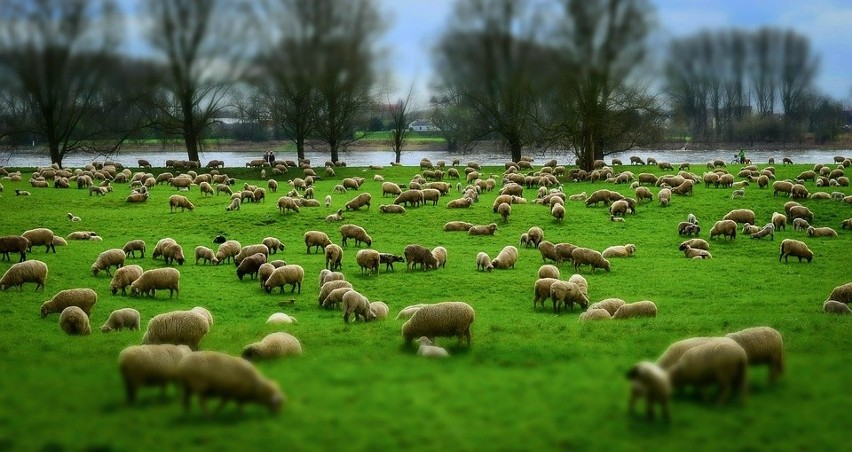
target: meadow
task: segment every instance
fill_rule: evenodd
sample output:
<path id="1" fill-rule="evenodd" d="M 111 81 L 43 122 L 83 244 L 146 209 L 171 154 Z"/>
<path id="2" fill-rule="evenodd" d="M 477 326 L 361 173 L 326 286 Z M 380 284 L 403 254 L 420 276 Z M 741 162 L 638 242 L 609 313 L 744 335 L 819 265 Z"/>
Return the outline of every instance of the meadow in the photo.
<path id="1" fill-rule="evenodd" d="M 294 450 L 683 450 L 841 450 L 852 444 L 852 430 L 848 426 L 852 318 L 823 314 L 821 305 L 833 287 L 852 280 L 852 231 L 839 229 L 841 221 L 852 216 L 852 205 L 831 201 L 802 200 L 816 214 L 812 224 L 837 229 L 839 238 L 811 238 L 789 226 L 771 240 L 709 239 L 710 226 L 733 208 L 752 208 L 762 225 L 788 200 L 751 185 L 743 198 L 731 200 L 731 189 L 696 187 L 692 197 L 675 196 L 670 207 L 645 202 L 622 223 L 611 222 L 607 208 L 567 201 L 565 222 L 554 222 L 548 209 L 536 204 L 515 205 L 506 224 L 490 209 L 497 192 L 484 193 L 470 209 L 446 209 L 446 201 L 461 196 L 454 191 L 436 205 L 411 208 L 403 215 L 379 214 L 379 204 L 391 203 L 372 176 L 379 173 L 389 182 L 408 183 L 419 167 L 389 167 L 379 170 L 338 167 L 336 176 L 316 181 L 315 190 L 320 201 L 345 177 L 359 176 L 367 179 L 359 191 L 372 193 L 372 207 L 344 213 L 344 222 L 362 225 L 373 238 L 372 249 L 399 254 L 410 243 L 448 248 L 446 269 L 409 271 L 399 262 L 394 271 L 365 276 L 359 272 L 352 243 L 344 250 L 343 271 L 358 292 L 392 307 L 387 320 L 344 324 L 341 312 L 317 308 L 317 275 L 324 266 L 323 254 L 306 253 L 302 234 L 319 229 L 340 245 L 339 224 L 323 220 L 359 193 L 333 194 L 333 205 L 280 214 L 274 201 L 288 190 L 286 180 L 302 175 L 296 168 L 278 178 L 282 188 L 262 203 L 245 203 L 239 211 L 226 212 L 227 195 L 203 197 L 195 186 L 187 195 L 195 205 L 194 211 L 170 213 L 167 200 L 175 188 L 157 185 L 145 204 L 126 204 L 126 184 L 104 197 L 90 196 L 86 190 L 31 188 L 25 168 L 23 182 L 2 181 L 0 235 L 19 234 L 34 227 L 47 227 L 63 237 L 74 230 L 95 230 L 104 241 L 71 241 L 51 254 L 36 248 L 27 258 L 42 260 L 50 267 L 45 291 L 35 292 L 33 284 L 0 292 L 0 450 L 260 450 L 278 446 Z M 165 398 L 155 389 L 142 390 L 137 405 L 127 405 L 117 367 L 118 352 L 140 342 L 148 320 L 157 313 L 203 306 L 212 312 L 216 321 L 200 348 L 238 355 L 243 347 L 278 329 L 290 332 L 302 342 L 303 356 L 256 364 L 263 374 L 279 382 L 289 401 L 277 416 L 253 404 L 239 413 L 232 404 L 206 418 L 195 401 L 187 414 L 181 407 L 178 388 L 169 388 Z M 671 424 L 627 415 L 628 384 L 624 373 L 639 360 L 654 360 L 671 342 L 688 337 L 720 335 L 761 324 L 780 330 L 785 342 L 787 371 L 776 385 L 768 385 L 766 367 L 750 367 L 748 398 L 719 406 L 686 395 L 673 400 Z M 588 281 L 591 301 L 617 296 L 627 301 L 652 300 L 658 305 L 658 317 L 578 323 L 579 309 L 555 315 L 549 307 L 532 309 L 533 285 L 542 261 L 537 249 L 519 247 L 519 236 L 534 224 L 543 228 L 547 240 L 598 249 L 634 242 L 638 250 L 632 258 L 612 259 L 612 272 L 579 270 Z M 156 241 L 165 236 L 178 240 L 188 258 L 181 271 L 181 291 L 172 300 L 161 290 L 154 299 L 110 295 L 108 275 L 93 276 L 89 269 L 99 253 L 138 238 L 148 243 L 146 257 L 126 260 L 147 269 L 166 266 L 149 255 Z M 247 245 L 275 235 L 285 243 L 286 251 L 270 256 L 306 269 L 301 293 L 266 294 L 252 278 L 237 279 L 234 265 L 195 265 L 192 253 L 197 244 L 217 248 L 211 241 L 218 233 Z M 453 355 L 447 360 L 424 360 L 403 344 L 397 312 L 406 305 L 454 300 L 468 302 L 476 311 L 472 347 L 457 346 L 454 338 L 437 339 Z M 39 318 L 39 305 L 61 289 L 89 286 L 100 295 L 91 316 L 92 335 L 73 338 L 60 331 L 57 315 Z M 714 259 L 689 261 L 678 249 L 677 224 L 690 213 L 697 215 Z M 113 309 L 133 307 L 142 313 L 142 330 L 103 334 L 98 330 Z M 515 269 L 477 272 L 474 255 L 483 250 L 493 258 L 506 245 L 518 246 L 521 255 Z M 779 245 L 783 238 L 801 239 L 815 252 L 813 262 L 778 263 Z M 450 220 L 499 224 L 494 237 L 441 231 Z M 633 197 L 628 185 L 564 182 L 568 194 L 607 188 Z M 223 168 L 238 183 L 266 185 L 258 170 Z M 297 317 L 298 324 L 275 328 L 264 324 L 270 314 L 280 311 Z M 778 179 L 791 178 L 813 165 L 776 165 Z M 661 173 L 655 167 L 615 167 L 616 171 Z M 561 265 L 563 280 L 575 272 L 569 264 Z M 31 197 L 14 197 L 15 188 L 30 190 Z M 503 168 L 487 167 L 481 173 L 499 175 Z M 83 222 L 69 223 L 66 213 L 80 216 Z M 532 202 L 537 190 L 527 189 L 523 195 Z M 17 260 L 0 262 L 0 273 Z"/>

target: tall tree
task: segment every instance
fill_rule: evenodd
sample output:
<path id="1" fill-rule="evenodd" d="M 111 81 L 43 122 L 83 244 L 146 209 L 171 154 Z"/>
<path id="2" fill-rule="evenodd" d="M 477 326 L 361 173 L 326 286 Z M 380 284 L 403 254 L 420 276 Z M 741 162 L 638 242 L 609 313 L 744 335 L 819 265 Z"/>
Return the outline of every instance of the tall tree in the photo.
<path id="1" fill-rule="evenodd" d="M 39 136 L 45 141 L 51 162 L 61 165 L 65 156 L 76 151 L 95 148 L 108 152 L 115 149 L 121 141 L 100 141 L 109 123 L 100 122 L 94 114 L 102 114 L 116 105 L 116 99 L 106 94 L 105 88 L 108 84 L 108 74 L 117 59 L 108 52 L 120 43 L 121 15 L 110 0 L 4 0 L 0 5 L 6 23 L 0 30 L 0 84 L 13 111 L 9 112 L 14 130 Z"/>
<path id="2" fill-rule="evenodd" d="M 430 119 L 446 142 L 448 151 L 455 151 L 459 150 L 466 151 L 472 148 L 481 134 L 474 111 L 463 103 L 460 96 L 450 91 L 446 91 L 442 96 L 433 98 L 430 113 Z"/>
<path id="3" fill-rule="evenodd" d="M 390 143 L 395 155 L 395 162 L 400 163 L 402 149 L 406 143 L 409 132 L 410 114 L 412 105 L 413 83 L 409 87 L 408 92 L 404 99 L 398 99 L 395 103 L 391 103 L 389 96 L 387 96 L 387 103 L 388 113 L 391 119 L 390 124 Z"/>

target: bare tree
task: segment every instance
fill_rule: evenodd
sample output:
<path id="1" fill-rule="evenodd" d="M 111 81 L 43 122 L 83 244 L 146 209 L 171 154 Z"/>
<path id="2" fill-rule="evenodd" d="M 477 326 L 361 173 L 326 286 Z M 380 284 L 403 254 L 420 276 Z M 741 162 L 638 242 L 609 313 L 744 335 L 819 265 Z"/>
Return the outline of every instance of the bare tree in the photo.
<path id="1" fill-rule="evenodd" d="M 83 150 L 110 152 L 120 145 L 122 139 L 103 140 L 110 124 L 100 121 L 120 100 L 107 92 L 109 70 L 116 64 L 117 58 L 108 52 L 120 42 L 121 15 L 110 0 L 4 0 L 0 5 L 6 23 L 0 29 L 0 77 L 12 121 L 11 131 L 29 133 L 44 138 L 51 162 L 60 165 L 67 154 Z"/>
<path id="2" fill-rule="evenodd" d="M 391 131 L 390 143 L 395 155 L 395 162 L 400 163 L 402 149 L 406 143 L 409 132 L 410 117 L 409 113 L 412 107 L 413 83 L 409 87 L 407 94 L 404 99 L 399 99 L 396 103 L 391 103 L 389 96 L 386 96 L 388 101 L 387 104 L 391 122 L 390 133 Z"/>
<path id="3" fill-rule="evenodd" d="M 477 139 L 481 137 L 481 128 L 476 126 L 478 120 L 472 109 L 465 106 L 458 95 L 448 91 L 442 95 L 433 99 L 430 115 L 431 120 L 438 130 L 439 134 L 444 138 L 447 144 L 448 151 L 454 151 L 458 150 L 467 151 L 473 148 Z"/>

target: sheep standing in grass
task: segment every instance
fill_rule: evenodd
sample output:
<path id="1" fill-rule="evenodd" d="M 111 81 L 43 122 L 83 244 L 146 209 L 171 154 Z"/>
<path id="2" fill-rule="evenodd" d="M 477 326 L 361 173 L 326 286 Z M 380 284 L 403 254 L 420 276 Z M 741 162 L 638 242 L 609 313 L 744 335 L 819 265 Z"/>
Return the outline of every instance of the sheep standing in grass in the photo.
<path id="1" fill-rule="evenodd" d="M 345 204 L 345 210 L 357 210 L 366 205 L 369 210 L 371 203 L 371 193 L 362 193 Z"/>
<path id="2" fill-rule="evenodd" d="M 242 247 L 233 260 L 237 267 L 245 258 L 260 253 L 267 257 L 269 256 L 269 250 L 266 245 L 260 244 L 254 244 Z"/>
<path id="3" fill-rule="evenodd" d="M 191 311 L 171 311 L 154 316 L 149 322 L 141 344 L 163 344 L 186 345 L 194 351 L 198 350 L 201 339 L 209 332 L 210 324 L 207 318 L 201 314 Z"/>
<path id="4" fill-rule="evenodd" d="M 750 238 L 755 239 L 761 239 L 767 236 L 774 240 L 775 227 L 772 223 L 768 223 L 762 228 L 758 231 L 750 235 Z"/>
<path id="5" fill-rule="evenodd" d="M 227 240 L 219 245 L 216 255 L 218 263 L 228 262 L 232 261 L 234 257 L 238 255 L 242 248 L 241 244 L 235 240 Z"/>
<path id="6" fill-rule="evenodd" d="M 783 239 L 780 245 L 779 263 L 783 257 L 785 262 L 788 262 L 788 257 L 793 256 L 798 258 L 800 263 L 804 258 L 810 263 L 813 258 L 813 253 L 805 243 L 794 239 Z"/>
<path id="7" fill-rule="evenodd" d="M 232 198 L 230 204 L 226 207 L 226 211 L 231 211 L 240 210 L 241 204 L 241 199 L 239 198 Z"/>
<path id="8" fill-rule="evenodd" d="M 456 336 L 460 346 L 462 339 L 466 339 L 467 345 L 470 346 L 471 340 L 471 326 L 475 319 L 475 312 L 471 306 L 463 302 L 443 302 L 421 306 L 401 328 L 405 345 L 409 344 L 413 339 L 424 336 L 434 343 L 434 337 L 449 337 Z"/>
<path id="9" fill-rule="evenodd" d="M 355 247 L 364 242 L 369 248 L 372 243 L 372 239 L 362 227 L 352 224 L 344 224 L 339 228 L 342 238 L 342 245 L 346 247 L 348 238 L 355 238 Z"/>
<path id="10" fill-rule="evenodd" d="M 191 349 L 185 345 L 160 344 L 156 345 L 140 345 L 127 347 L 119 353 L 119 368 L 125 387 L 126 396 L 129 403 L 135 402 L 138 389 L 143 386 L 160 386 L 164 393 L 167 383 L 177 382 L 177 363 L 186 355 L 191 353 Z"/>
<path id="11" fill-rule="evenodd" d="M 486 271 L 491 272 L 494 268 L 492 264 L 491 265 L 491 260 L 489 256 L 484 252 L 479 252 L 476 257 L 477 270 L 482 271 Z"/>
<path id="12" fill-rule="evenodd" d="M 716 385 L 720 388 L 718 402 L 722 403 L 726 401 L 733 390 L 737 390 L 744 401 L 747 393 L 747 375 L 748 357 L 744 349 L 732 339 L 726 338 L 713 338 L 707 343 L 696 346 L 686 351 L 680 358 L 668 371 L 672 385 L 675 389 L 686 386 L 697 386 Z"/>
<path id="13" fill-rule="evenodd" d="M 40 312 L 41 317 L 43 318 L 52 313 L 59 313 L 69 306 L 78 306 L 87 316 L 91 314 L 92 309 L 97 300 L 97 294 L 94 290 L 87 288 L 79 288 L 77 289 L 67 289 L 56 293 L 51 299 L 46 301 L 41 305 Z"/>
<path id="14" fill-rule="evenodd" d="M 730 237 L 731 240 L 735 240 L 737 228 L 737 224 L 735 221 L 728 219 L 717 221 L 711 229 L 710 234 L 711 239 L 717 236 Z"/>
<path id="15" fill-rule="evenodd" d="M 354 290 L 350 287 L 343 287 L 332 290 L 320 303 L 323 308 L 330 309 L 336 308 L 340 306 L 343 302 L 343 298 L 345 294 L 349 291 Z"/>
<path id="16" fill-rule="evenodd" d="M 619 257 L 629 257 L 634 254 L 636 249 L 636 245 L 632 244 L 628 244 L 624 245 L 613 246 L 606 248 L 602 253 L 603 258 Z"/>
<path id="17" fill-rule="evenodd" d="M 25 231 L 20 235 L 29 241 L 29 246 L 28 251 L 31 252 L 33 246 L 46 246 L 46 252 L 52 251 L 55 255 L 55 248 L 53 240 L 55 235 L 52 230 L 45 228 L 38 228 Z"/>
<path id="18" fill-rule="evenodd" d="M 111 277 L 110 268 L 112 266 L 116 266 L 116 268 L 121 268 L 124 264 L 126 256 L 125 252 L 121 249 L 114 248 L 100 253 L 95 262 L 92 264 L 91 269 L 93 275 L 97 276 L 100 271 L 105 271 Z"/>
<path id="19" fill-rule="evenodd" d="M 344 280 L 333 280 L 324 283 L 321 287 L 318 296 L 318 305 L 322 306 L 324 301 L 334 290 L 342 288 L 347 288 L 351 289 L 353 285 L 349 282 Z"/>
<path id="20" fill-rule="evenodd" d="M 754 365 L 765 364 L 769 366 L 769 383 L 775 383 L 784 370 L 784 359 L 783 340 L 781 334 L 776 330 L 770 327 L 755 327 L 746 329 L 736 332 L 727 334 L 726 337 L 734 340 L 744 349 L 748 357 L 748 361 L 749 365 Z"/>
<path id="21" fill-rule="evenodd" d="M 375 319 L 386 319 L 389 313 L 389 308 L 387 304 L 381 301 L 370 302 L 370 310 Z"/>
<path id="22" fill-rule="evenodd" d="M 267 257 L 262 253 L 257 253 L 243 259 L 238 266 L 236 270 L 237 277 L 242 280 L 245 275 L 249 275 L 252 279 L 256 278 L 261 265 L 267 262 Z"/>
<path id="23" fill-rule="evenodd" d="M 561 223 L 564 219 L 565 215 L 565 211 L 564 207 L 560 204 L 554 204 L 551 208 L 551 214 L 554 220 Z"/>
<path id="24" fill-rule="evenodd" d="M 241 356 L 245 359 L 252 361 L 277 358 L 291 356 L 298 356 L 302 354 L 302 346 L 297 338 L 285 332 L 275 332 L 266 336 L 259 342 L 250 344 L 244 347 Z"/>
<path id="25" fill-rule="evenodd" d="M 590 310 L 595 309 L 602 309 L 608 312 L 610 316 L 614 315 L 620 307 L 625 305 L 626 303 L 622 300 L 618 298 L 608 298 L 592 304 L 588 309 Z"/>
<path id="26" fill-rule="evenodd" d="M 283 243 L 278 238 L 272 237 L 267 237 L 262 240 L 263 245 L 267 246 L 270 254 L 275 254 L 279 251 L 284 251 L 285 247 Z"/>
<path id="27" fill-rule="evenodd" d="M 365 296 L 354 290 L 350 290 L 344 294 L 342 299 L 344 314 L 343 319 L 344 323 L 348 323 L 350 315 L 354 315 L 356 322 L 359 318 L 365 322 L 369 322 L 375 319 L 375 315 L 370 308 L 370 302 Z"/>
<path id="28" fill-rule="evenodd" d="M 573 304 L 578 304 L 585 309 L 589 303 L 588 297 L 583 293 L 578 285 L 572 282 L 557 280 L 550 286 L 550 295 L 553 303 L 554 311 L 557 313 L 561 311 L 563 305 L 570 308 L 573 312 Z"/>
<path id="29" fill-rule="evenodd" d="M 544 278 L 549 278 L 560 279 L 560 271 L 555 265 L 545 264 L 539 267 L 538 276 L 539 279 Z"/>
<path id="30" fill-rule="evenodd" d="M 168 200 L 170 207 L 170 212 L 175 213 L 178 207 L 180 207 L 182 212 L 186 209 L 191 211 L 194 209 L 194 205 L 185 196 L 179 195 L 171 195 Z"/>
<path id="31" fill-rule="evenodd" d="M 91 329 L 88 315 L 83 310 L 76 306 L 68 306 L 61 311 L 59 319 L 59 325 L 64 332 L 70 335 L 88 335 L 91 333 Z"/>
<path id="32" fill-rule="evenodd" d="M 203 414 L 207 415 L 206 398 L 211 397 L 220 397 L 223 404 L 229 400 L 234 400 L 240 408 L 245 403 L 255 403 L 268 407 L 273 414 L 279 412 L 285 398 L 276 382 L 265 377 L 247 360 L 218 352 L 204 351 L 190 354 L 181 359 L 177 367 L 177 375 L 184 389 L 183 405 L 185 410 L 189 409 L 192 394 L 197 394 Z"/>
<path id="33" fill-rule="evenodd" d="M 361 249 L 356 254 L 356 260 L 362 273 L 366 271 L 367 275 L 371 273 L 378 274 L 380 262 L 380 253 L 375 250 Z"/>
<path id="34" fill-rule="evenodd" d="M 828 300 L 834 300 L 846 304 L 852 303 L 852 282 L 848 282 L 848 283 L 835 287 L 829 295 Z"/>
<path id="35" fill-rule="evenodd" d="M 419 356 L 434 358 L 438 358 L 449 357 L 449 353 L 444 348 L 433 345 L 433 342 L 427 337 L 423 336 L 418 339 L 419 347 L 417 353 L 418 357 Z"/>
<path id="36" fill-rule="evenodd" d="M 799 230 L 805 231 L 806 229 L 810 227 L 810 225 L 806 219 L 802 218 L 794 218 L 793 221 L 793 225 L 794 231 Z"/>
<path id="37" fill-rule="evenodd" d="M 509 245 L 510 246 L 505 246 L 491 262 L 491 265 L 496 269 L 505 269 L 514 268 L 516 262 L 518 258 L 518 251 L 516 247 Z"/>
<path id="38" fill-rule="evenodd" d="M 143 271 L 142 267 L 138 265 L 126 265 L 116 270 L 110 283 L 111 294 L 116 295 L 119 289 L 122 291 L 122 295 L 126 295 L 126 287 L 129 286 L 142 275 Z"/>
<path id="39" fill-rule="evenodd" d="M 140 325 L 140 314 L 137 310 L 130 308 L 122 308 L 124 309 L 113 310 L 105 323 L 101 327 L 101 331 L 105 333 L 113 331 L 119 331 L 125 328 L 132 330 L 138 330 Z"/>
<path id="40" fill-rule="evenodd" d="M 22 290 L 25 282 L 32 282 L 36 283 L 36 292 L 40 286 L 43 292 L 48 272 L 48 268 L 45 263 L 37 260 L 30 260 L 28 261 L 20 262 L 12 265 L 0 278 L 0 291 L 5 291 L 7 288 L 16 286 Z"/>
<path id="41" fill-rule="evenodd" d="M 265 283 L 264 288 L 267 293 L 271 293 L 273 289 L 277 287 L 280 288 L 280 293 L 284 293 L 284 285 L 291 285 L 291 294 L 294 290 L 301 294 L 301 286 L 304 276 L 304 269 L 298 265 L 286 265 L 276 269 Z"/>
<path id="42" fill-rule="evenodd" d="M 432 250 L 432 254 L 437 261 L 437 267 L 445 268 L 447 259 L 447 249 L 441 246 L 438 246 Z"/>
<path id="43" fill-rule="evenodd" d="M 406 261 L 406 270 L 416 269 L 417 264 L 420 264 L 422 269 L 425 270 L 432 268 L 438 269 L 438 262 L 429 249 L 420 245 L 412 244 L 405 246 L 403 255 L 404 254 Z"/>
<path id="44" fill-rule="evenodd" d="M 141 276 L 131 283 L 131 296 L 136 296 L 144 294 L 155 297 L 157 289 L 170 289 L 170 299 L 175 293 L 179 293 L 180 272 L 176 269 L 172 268 L 160 268 L 144 271 Z"/>
<path id="45" fill-rule="evenodd" d="M 842 315 L 852 315 L 852 310 L 847 304 L 834 300 L 827 300 L 823 305 L 823 312 L 828 313 Z"/>
<path id="46" fill-rule="evenodd" d="M 613 319 L 620 319 L 636 317 L 656 317 L 657 313 L 657 306 L 651 301 L 646 300 L 633 303 L 625 304 L 618 308 L 613 315 Z"/>
<path id="47" fill-rule="evenodd" d="M 547 298 L 551 297 L 551 286 L 560 280 L 553 278 L 540 278 L 534 282 L 534 292 L 533 309 L 535 309 L 538 303 L 541 303 L 543 310 L 544 304 Z M 556 300 L 553 301 L 554 308 L 554 312 L 556 312 Z"/>
<path id="48" fill-rule="evenodd" d="M 786 229 L 787 219 L 785 215 L 778 212 L 773 212 L 771 218 L 771 222 L 774 226 L 776 230 L 782 230 Z"/>
<path id="49" fill-rule="evenodd" d="M 593 271 L 598 268 L 602 268 L 608 272 L 610 271 L 610 264 L 608 260 L 604 258 L 600 252 L 591 249 L 578 247 L 572 251 L 572 258 L 574 265 L 574 271 L 578 273 L 580 265 L 590 265 Z"/>
<path id="50" fill-rule="evenodd" d="M 325 268 L 333 272 L 336 269 L 342 269 L 343 249 L 339 245 L 333 244 L 328 244 L 325 248 L 324 252 L 325 256 Z M 366 250 L 360 250 L 361 252 Z"/>
<path id="51" fill-rule="evenodd" d="M 146 250 L 146 243 L 142 240 L 131 240 L 126 243 L 122 249 L 125 253 L 126 257 L 136 257 L 135 253 L 138 251 L 140 252 L 140 257 L 143 258 Z"/>
<path id="52" fill-rule="evenodd" d="M 304 234 L 305 244 L 307 249 L 307 253 L 310 254 L 311 252 L 311 248 L 315 247 L 317 252 L 320 248 L 324 248 L 332 243 L 328 236 L 324 232 L 318 231 L 308 231 Z"/>
<path id="53" fill-rule="evenodd" d="M 658 195 L 658 199 L 662 207 L 667 207 L 670 203 L 672 192 L 669 188 L 664 188 L 659 191 Z"/>
<path id="54" fill-rule="evenodd" d="M 633 366 L 626 375 L 631 384 L 631 388 L 628 411 L 631 415 L 635 413 L 635 403 L 640 398 L 644 398 L 646 405 L 646 415 L 649 420 L 654 420 L 654 405 L 660 405 L 662 416 L 666 422 L 670 421 L 669 403 L 672 393 L 671 383 L 668 374 L 656 364 L 649 362 L 640 362 Z"/>
<path id="55" fill-rule="evenodd" d="M 197 246 L 194 251 L 195 255 L 195 262 L 196 266 L 200 260 L 206 265 L 207 263 L 211 263 L 218 266 L 218 260 L 213 250 L 207 247 L 203 246 Z"/>
<path id="56" fill-rule="evenodd" d="M 26 260 L 26 253 L 30 245 L 29 240 L 22 236 L 9 235 L 7 236 L 0 237 L 0 254 L 3 254 L 3 260 L 10 260 L 9 253 L 14 252 L 20 254 L 19 262 L 22 262 Z"/>

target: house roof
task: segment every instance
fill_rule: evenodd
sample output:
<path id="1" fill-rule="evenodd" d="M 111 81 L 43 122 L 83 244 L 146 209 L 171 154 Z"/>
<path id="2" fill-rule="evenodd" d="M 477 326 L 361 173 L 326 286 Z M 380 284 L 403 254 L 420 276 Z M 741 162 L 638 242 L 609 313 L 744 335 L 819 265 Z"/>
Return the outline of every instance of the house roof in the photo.
<path id="1" fill-rule="evenodd" d="M 433 127 L 433 124 L 428 120 L 422 119 L 418 119 L 413 121 L 409 124 L 409 127 Z"/>

